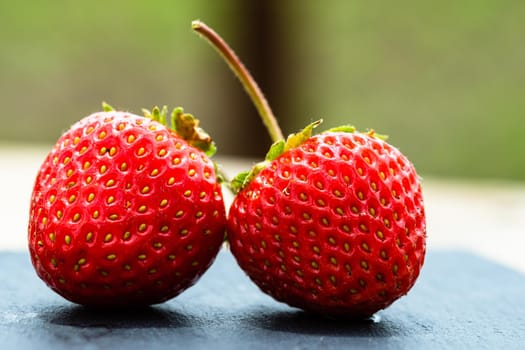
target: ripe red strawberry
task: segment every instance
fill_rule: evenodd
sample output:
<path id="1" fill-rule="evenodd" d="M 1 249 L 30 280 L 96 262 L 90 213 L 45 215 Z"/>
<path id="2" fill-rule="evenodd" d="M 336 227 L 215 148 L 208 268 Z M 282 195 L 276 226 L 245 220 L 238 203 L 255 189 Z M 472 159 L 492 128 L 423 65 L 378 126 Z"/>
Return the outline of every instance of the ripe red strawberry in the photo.
<path id="1" fill-rule="evenodd" d="M 229 212 L 228 233 L 232 251 L 240 266 L 261 289 L 278 300 L 299 308 L 323 314 L 353 318 L 368 317 L 407 293 L 418 277 L 425 255 L 425 218 L 421 189 L 414 167 L 397 149 L 370 134 L 339 132 L 327 132 L 308 139 L 299 146 L 289 149 L 264 166 L 237 195 Z"/>
<path id="2" fill-rule="evenodd" d="M 265 162 L 255 166 L 251 172 L 242 174 L 232 182 L 233 188 L 240 191 L 233 200 L 228 219 L 228 235 L 232 252 L 240 266 L 261 289 L 278 300 L 306 310 L 327 315 L 354 318 L 368 317 L 377 311 L 384 308 L 409 291 L 417 279 L 424 261 L 426 234 L 425 214 L 419 180 L 413 165 L 395 148 L 371 133 L 356 133 L 351 127 L 343 127 L 312 137 L 311 132 L 317 123 L 312 124 L 285 142 L 275 118 L 259 87 L 235 54 L 219 35 L 200 21 L 193 21 L 193 29 L 204 36 L 222 55 L 244 86 L 258 110 L 274 142 Z"/>
<path id="3" fill-rule="evenodd" d="M 212 140 L 197 127 L 197 121 L 180 109 L 174 110 L 173 120 L 177 133 L 166 126 L 165 111 L 154 109 L 153 116 L 143 117 L 123 112 L 108 110 L 93 114 L 79 121 L 61 136 L 43 163 L 37 175 L 31 200 L 28 237 L 31 259 L 38 275 L 56 292 L 71 301 L 80 304 L 102 306 L 146 305 L 162 302 L 177 295 L 193 284 L 203 274 L 213 261 L 224 239 L 225 225 L 225 211 L 220 184 L 217 180 L 213 163 L 201 149 L 213 152 Z"/>

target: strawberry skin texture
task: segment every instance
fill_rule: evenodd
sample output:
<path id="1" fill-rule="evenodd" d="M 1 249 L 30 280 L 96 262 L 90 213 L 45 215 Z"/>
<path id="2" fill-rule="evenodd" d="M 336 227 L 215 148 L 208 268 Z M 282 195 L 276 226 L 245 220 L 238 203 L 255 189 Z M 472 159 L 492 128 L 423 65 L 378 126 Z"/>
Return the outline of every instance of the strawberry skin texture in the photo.
<path id="1" fill-rule="evenodd" d="M 240 266 L 259 288 L 277 300 L 308 311 L 334 317 L 356 319 L 365 318 L 386 307 L 408 292 L 414 284 L 423 265 L 426 247 L 426 226 L 421 187 L 414 167 L 397 149 L 370 134 L 337 132 L 327 132 L 312 137 L 298 147 L 286 151 L 266 166 L 236 197 L 230 209 L 228 221 L 228 236 L 232 252 Z"/>
<path id="2" fill-rule="evenodd" d="M 193 147 L 162 124 L 147 118 L 127 113 L 111 111 L 93 114 L 79 121 L 61 136 L 39 169 L 31 198 L 28 237 L 30 256 L 38 276 L 53 290 L 67 299 L 78 304 L 101 306 L 149 305 L 166 301 L 193 285 L 212 263 L 224 239 L 226 218 L 221 189 L 216 177 L 213 163 L 203 152 Z"/>

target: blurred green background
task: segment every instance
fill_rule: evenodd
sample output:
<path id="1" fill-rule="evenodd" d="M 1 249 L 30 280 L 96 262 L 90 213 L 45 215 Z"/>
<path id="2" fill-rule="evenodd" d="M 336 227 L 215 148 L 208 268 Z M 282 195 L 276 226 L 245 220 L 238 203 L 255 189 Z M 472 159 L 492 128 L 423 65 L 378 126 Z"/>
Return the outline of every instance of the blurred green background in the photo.
<path id="1" fill-rule="evenodd" d="M 19 2 L 0 0 L 0 144 L 39 144 L 50 146 L 69 125 L 82 117 L 98 110 L 103 100 L 119 108 L 139 113 L 142 107 L 157 105 L 184 106 L 186 111 L 195 114 L 218 142 L 220 155 L 262 157 L 270 142 L 254 109 L 239 84 L 216 53 L 191 31 L 190 21 L 198 18 L 212 26 L 226 38 L 245 62 L 265 92 L 286 133 L 293 132 L 311 121 L 323 117 L 325 128 L 350 123 L 362 130 L 370 128 L 390 136 L 389 140 L 409 157 L 423 176 L 525 180 L 525 44 L 525 0 L 399 1 L 394 3 L 374 1 L 202 1 L 104 1 L 28 0 Z"/>

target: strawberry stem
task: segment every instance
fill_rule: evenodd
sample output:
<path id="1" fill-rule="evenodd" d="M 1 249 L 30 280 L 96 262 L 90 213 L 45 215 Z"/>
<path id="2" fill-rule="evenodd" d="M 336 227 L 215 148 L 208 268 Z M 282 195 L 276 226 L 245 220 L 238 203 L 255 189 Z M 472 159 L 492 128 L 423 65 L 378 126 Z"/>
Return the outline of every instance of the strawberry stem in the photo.
<path id="1" fill-rule="evenodd" d="M 273 142 L 276 142 L 285 139 L 276 119 L 264 95 L 258 85 L 244 65 L 235 53 L 225 41 L 215 31 L 199 20 L 192 21 L 192 29 L 207 39 L 210 44 L 216 49 L 223 58 L 240 81 L 251 99 L 257 110 Z"/>

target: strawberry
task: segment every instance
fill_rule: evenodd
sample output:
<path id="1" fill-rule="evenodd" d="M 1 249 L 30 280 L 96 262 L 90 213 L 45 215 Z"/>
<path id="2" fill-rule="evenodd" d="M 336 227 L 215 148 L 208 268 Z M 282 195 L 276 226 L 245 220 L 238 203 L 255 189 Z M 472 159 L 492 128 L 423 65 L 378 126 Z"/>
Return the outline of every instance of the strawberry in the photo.
<path id="1" fill-rule="evenodd" d="M 271 161 L 266 162 L 261 170 L 249 180 L 235 198 L 229 213 L 228 231 L 231 250 L 240 266 L 261 289 L 278 300 L 303 309 L 328 315 L 355 318 L 368 317 L 408 292 L 418 277 L 425 255 L 425 219 L 421 188 L 414 168 L 398 150 L 372 134 L 353 133 L 337 131 L 324 133 L 309 138 L 299 146 L 290 148 Z"/>
<path id="2" fill-rule="evenodd" d="M 410 290 L 418 277 L 424 261 L 426 246 L 426 232 L 425 215 L 421 186 L 415 168 L 401 152 L 372 131 L 367 133 L 356 132 L 353 127 L 341 127 L 313 136 L 312 131 L 320 122 L 313 123 L 297 134 L 289 136 L 285 142 L 274 116 L 257 84 L 235 54 L 218 34 L 201 22 L 193 21 L 193 29 L 204 36 L 222 55 L 243 84 L 258 110 L 274 142 L 265 160 L 232 181 L 232 187 L 236 194 L 229 212 L 227 229 L 231 250 L 239 265 L 260 289 L 277 300 L 308 311 L 329 316 L 355 319 L 366 318 L 391 304 Z"/>
<path id="3" fill-rule="evenodd" d="M 161 111 L 157 108 L 143 117 L 124 112 L 114 111 L 106 105 L 105 111 L 93 114 L 79 121 L 61 136 L 42 164 L 37 174 L 31 199 L 28 238 L 31 259 L 38 276 L 53 290 L 70 301 L 84 305 L 107 306 L 146 305 L 163 302 L 177 295 L 195 283 L 213 261 L 224 239 L 226 217 L 221 188 L 212 162 L 204 152 L 213 153 L 214 147 L 209 138 L 198 126 L 198 121 L 178 108 L 173 111 L 172 130 L 166 124 L 166 107 Z"/>

